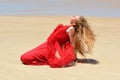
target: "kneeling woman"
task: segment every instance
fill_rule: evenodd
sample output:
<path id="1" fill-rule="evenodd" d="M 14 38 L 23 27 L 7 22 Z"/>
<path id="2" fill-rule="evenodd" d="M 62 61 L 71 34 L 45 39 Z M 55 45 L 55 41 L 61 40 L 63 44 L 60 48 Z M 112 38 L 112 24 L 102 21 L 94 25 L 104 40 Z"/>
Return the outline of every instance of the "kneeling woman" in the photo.
<path id="1" fill-rule="evenodd" d="M 84 56 L 86 52 L 87 53 L 91 53 L 95 40 L 95 37 L 93 32 L 87 22 L 85 18 L 81 16 L 74 16 L 70 18 L 70 25 L 67 25 L 59 24 L 50 35 L 47 40 L 47 41 L 41 44 L 37 47 L 25 53 L 21 56 L 21 60 L 24 64 L 29 65 L 50 65 L 50 67 L 56 68 L 61 67 L 72 66 L 71 62 L 73 64 L 76 59 L 76 52 L 78 52 L 82 55 Z"/>

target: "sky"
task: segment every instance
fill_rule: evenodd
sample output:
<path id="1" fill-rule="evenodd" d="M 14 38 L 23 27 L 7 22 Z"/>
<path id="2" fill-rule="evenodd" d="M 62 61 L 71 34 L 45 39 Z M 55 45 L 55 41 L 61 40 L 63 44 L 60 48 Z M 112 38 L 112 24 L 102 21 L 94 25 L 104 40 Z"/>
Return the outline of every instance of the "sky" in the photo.
<path id="1" fill-rule="evenodd" d="M 101 16 L 120 17 L 120 0 L 0 0 L 0 15 L 58 15 L 56 16 L 63 15 L 75 15 L 92 16 Z"/>

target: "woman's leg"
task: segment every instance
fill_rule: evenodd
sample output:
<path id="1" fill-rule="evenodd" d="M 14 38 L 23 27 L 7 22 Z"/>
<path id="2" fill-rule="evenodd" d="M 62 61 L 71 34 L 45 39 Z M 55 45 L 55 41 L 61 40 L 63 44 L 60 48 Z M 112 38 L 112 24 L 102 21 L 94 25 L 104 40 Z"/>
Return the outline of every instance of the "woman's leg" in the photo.
<path id="1" fill-rule="evenodd" d="M 23 63 L 29 65 L 39 65 L 48 64 L 47 57 L 47 52 L 48 54 L 47 50 L 47 46 L 46 43 L 43 43 L 43 44 L 25 53 L 20 57 L 22 58 L 20 58 Z"/>

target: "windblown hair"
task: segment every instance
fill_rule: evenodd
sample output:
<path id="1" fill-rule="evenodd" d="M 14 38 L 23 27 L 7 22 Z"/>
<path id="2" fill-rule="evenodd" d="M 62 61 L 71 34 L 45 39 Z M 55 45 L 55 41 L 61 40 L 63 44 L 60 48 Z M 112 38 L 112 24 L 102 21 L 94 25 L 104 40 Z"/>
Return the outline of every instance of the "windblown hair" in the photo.
<path id="1" fill-rule="evenodd" d="M 91 28 L 88 24 L 87 20 L 83 17 L 81 16 L 79 20 L 77 22 L 75 27 L 75 31 L 74 40 L 75 50 L 79 52 L 81 55 L 85 56 L 85 53 L 91 53 L 94 45 L 95 40 L 95 36 L 92 30 L 91 29 Z"/>

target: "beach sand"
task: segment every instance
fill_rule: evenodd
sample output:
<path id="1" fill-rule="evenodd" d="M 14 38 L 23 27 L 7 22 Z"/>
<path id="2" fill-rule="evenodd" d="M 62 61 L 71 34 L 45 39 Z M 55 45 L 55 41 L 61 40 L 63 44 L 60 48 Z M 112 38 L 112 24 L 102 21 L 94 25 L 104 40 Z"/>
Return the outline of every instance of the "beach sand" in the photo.
<path id="1" fill-rule="evenodd" d="M 62 68 L 51 68 L 48 66 L 35 66 L 23 65 L 20 60 L 20 56 L 25 52 L 29 50 L 34 48 L 46 40 L 50 33 L 52 32 L 56 25 L 60 23 L 67 24 L 69 23 L 69 17 L 67 16 L 0 16 L 0 80 L 120 80 L 120 50 L 119 52 L 120 44 L 120 18 L 100 17 L 87 17 L 89 23 L 93 29 L 96 35 L 96 41 L 94 49 L 92 55 L 87 55 L 85 59 L 83 60 L 88 60 L 82 63 L 77 63 L 77 65 L 72 67 Z"/>

